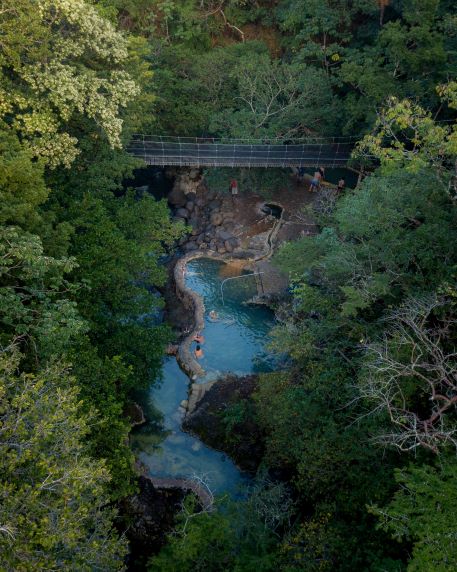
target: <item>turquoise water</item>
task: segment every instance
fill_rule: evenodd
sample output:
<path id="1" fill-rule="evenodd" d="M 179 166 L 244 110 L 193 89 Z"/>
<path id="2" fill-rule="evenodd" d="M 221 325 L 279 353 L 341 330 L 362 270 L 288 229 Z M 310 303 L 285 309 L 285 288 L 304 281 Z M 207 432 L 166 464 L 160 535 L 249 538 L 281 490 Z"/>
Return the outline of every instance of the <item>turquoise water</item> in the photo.
<path id="1" fill-rule="evenodd" d="M 247 479 L 225 454 L 206 447 L 200 440 L 182 431 L 181 426 L 183 411 L 179 406 L 182 400 L 187 399 L 189 379 L 180 369 L 175 359 L 171 357 L 164 360 L 162 382 L 141 395 L 138 400 L 145 409 L 149 422 L 132 433 L 131 441 L 133 450 L 141 462 L 149 469 L 151 474 L 158 477 L 190 477 L 195 474 L 205 478 L 215 493 L 227 492 L 236 496 Z M 204 332 L 205 342 L 202 346 L 205 353 L 201 363 L 206 372 L 205 376 L 197 382 L 213 379 L 225 371 L 243 374 L 272 370 L 274 361 L 265 348 L 273 321 L 272 312 L 264 307 L 247 306 L 242 303 L 256 294 L 255 284 L 252 277 L 226 281 L 224 288 L 225 305 L 222 301 L 220 287 L 225 267 L 222 263 L 206 259 L 198 259 L 187 264 L 186 285 L 202 295 L 207 311 L 214 309 L 219 315 L 218 321 L 212 322 L 206 319 Z"/>
<path id="2" fill-rule="evenodd" d="M 231 372 L 240 375 L 256 372 L 270 371 L 274 365 L 274 358 L 265 348 L 267 336 L 273 325 L 273 314 L 267 307 L 248 305 L 244 303 L 257 294 L 254 277 L 247 276 L 240 279 L 230 276 L 223 285 L 223 299 L 221 291 L 221 283 L 226 277 L 225 264 L 209 259 L 197 259 L 187 264 L 186 285 L 202 296 L 206 308 L 205 327 L 203 334 L 205 342 L 202 346 L 204 356 L 200 363 L 207 373 L 205 377 L 196 382 L 206 381 L 227 372 Z M 211 321 L 208 314 L 213 309 L 218 315 L 217 321 Z"/>

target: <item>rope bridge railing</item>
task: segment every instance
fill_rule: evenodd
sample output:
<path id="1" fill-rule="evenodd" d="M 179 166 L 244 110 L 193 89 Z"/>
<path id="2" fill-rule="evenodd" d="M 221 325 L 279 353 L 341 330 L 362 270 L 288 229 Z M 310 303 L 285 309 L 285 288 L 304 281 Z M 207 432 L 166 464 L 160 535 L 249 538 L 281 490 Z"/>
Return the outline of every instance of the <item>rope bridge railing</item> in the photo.
<path id="1" fill-rule="evenodd" d="M 147 164 L 156 165 L 203 166 L 286 167 L 290 166 L 305 167 L 320 165 L 333 167 L 344 166 L 350 158 L 355 142 L 352 138 L 307 138 L 301 142 L 273 143 L 264 141 L 257 143 L 253 140 L 221 139 L 205 137 L 181 137 L 136 135 L 127 147 L 127 151 L 134 156 L 143 159 Z"/>

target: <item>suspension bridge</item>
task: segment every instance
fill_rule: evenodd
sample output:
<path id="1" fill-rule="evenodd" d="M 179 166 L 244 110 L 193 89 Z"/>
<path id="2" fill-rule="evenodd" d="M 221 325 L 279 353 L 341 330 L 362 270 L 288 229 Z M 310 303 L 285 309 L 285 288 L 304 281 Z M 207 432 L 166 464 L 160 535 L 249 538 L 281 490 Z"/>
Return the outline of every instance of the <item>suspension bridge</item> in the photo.
<path id="1" fill-rule="evenodd" d="M 131 155 L 143 159 L 147 165 L 174 166 L 221 167 L 312 167 L 320 166 L 329 167 L 342 167 L 348 164 L 355 142 L 353 138 L 308 138 L 293 142 L 282 142 L 278 140 L 262 140 L 224 139 L 196 137 L 181 137 L 142 135 L 134 135 L 126 149 Z"/>

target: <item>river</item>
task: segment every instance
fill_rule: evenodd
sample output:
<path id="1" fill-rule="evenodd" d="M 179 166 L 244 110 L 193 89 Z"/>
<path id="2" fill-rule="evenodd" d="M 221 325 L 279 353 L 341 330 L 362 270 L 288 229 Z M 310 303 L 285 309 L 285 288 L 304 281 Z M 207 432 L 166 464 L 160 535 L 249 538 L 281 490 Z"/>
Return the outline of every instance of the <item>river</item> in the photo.
<path id="1" fill-rule="evenodd" d="M 232 277 L 229 265 L 205 257 L 188 262 L 186 274 L 186 285 L 202 296 L 207 312 L 204 332 L 205 342 L 202 346 L 205 354 L 200 362 L 206 373 L 195 381 L 201 383 L 215 379 L 228 372 L 240 375 L 273 370 L 276 361 L 267 350 L 268 333 L 274 323 L 273 313 L 267 307 L 244 304 L 257 293 L 253 277 L 225 280 Z M 197 438 L 182 431 L 181 424 L 184 412 L 179 403 L 187 399 L 189 378 L 181 371 L 174 357 L 166 357 L 163 362 L 162 382 L 152 384 L 150 389 L 140 394 L 139 400 L 148 418 L 148 423 L 134 430 L 131 437 L 132 449 L 143 465 L 147 467 L 151 476 L 188 478 L 196 475 L 204 479 L 214 493 L 226 493 L 236 496 L 248 479 L 225 454 L 207 447 Z M 209 310 L 214 310 L 219 318 L 212 322 L 208 317 Z M 222 297 L 221 286 L 224 280 Z"/>

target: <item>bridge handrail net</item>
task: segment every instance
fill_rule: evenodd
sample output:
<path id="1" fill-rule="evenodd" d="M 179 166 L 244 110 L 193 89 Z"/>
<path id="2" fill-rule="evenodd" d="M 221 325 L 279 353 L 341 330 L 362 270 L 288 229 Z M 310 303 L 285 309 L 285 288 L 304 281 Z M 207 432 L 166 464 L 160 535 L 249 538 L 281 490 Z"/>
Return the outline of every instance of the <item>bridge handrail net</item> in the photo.
<path id="1" fill-rule="evenodd" d="M 155 135 L 138 134 L 132 134 L 131 142 L 135 141 L 167 143 L 179 143 L 212 144 L 225 144 L 250 145 L 255 144 L 266 145 L 270 144 L 282 145 L 305 144 L 325 144 L 343 144 L 345 143 L 353 145 L 358 138 L 354 136 L 336 137 L 326 137 L 310 136 L 298 138 L 292 137 L 284 137 L 280 138 L 276 137 L 252 138 L 236 138 L 203 136 L 199 137 L 181 136 Z"/>

